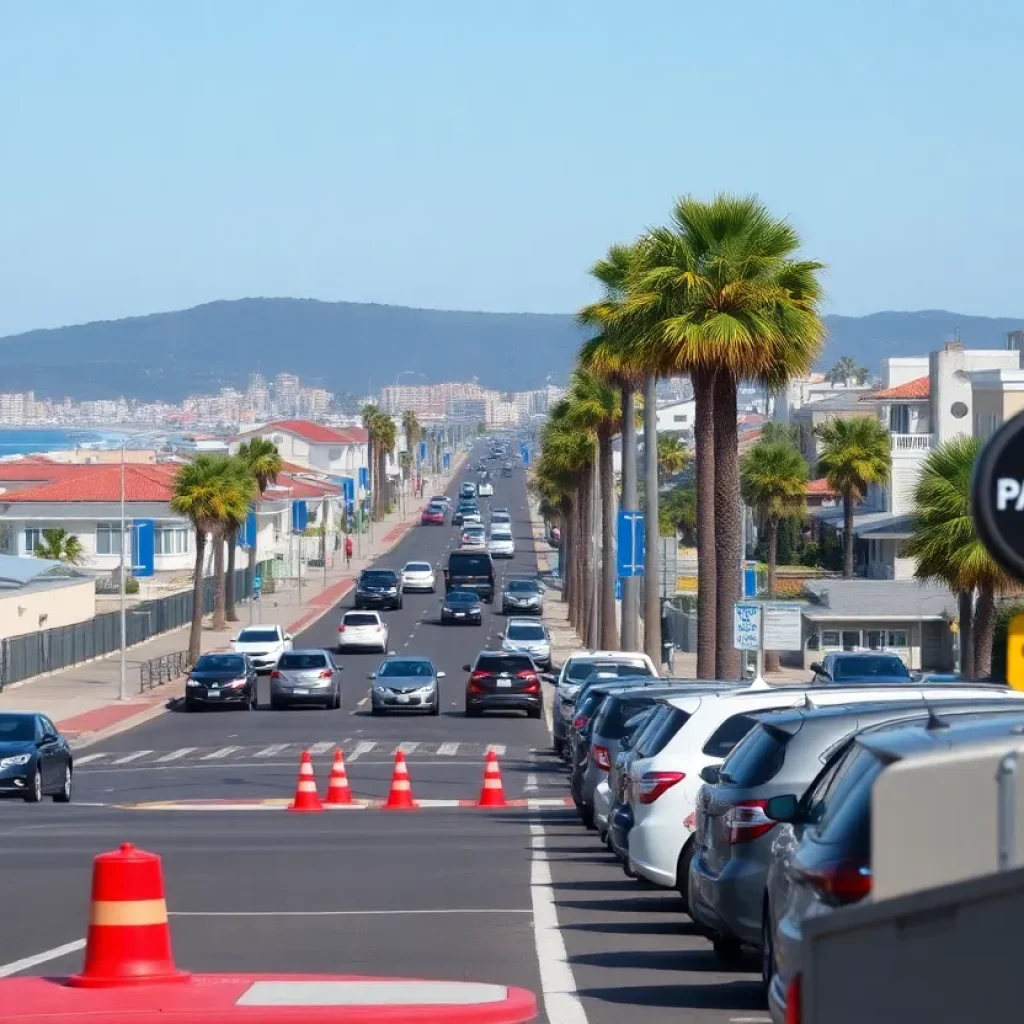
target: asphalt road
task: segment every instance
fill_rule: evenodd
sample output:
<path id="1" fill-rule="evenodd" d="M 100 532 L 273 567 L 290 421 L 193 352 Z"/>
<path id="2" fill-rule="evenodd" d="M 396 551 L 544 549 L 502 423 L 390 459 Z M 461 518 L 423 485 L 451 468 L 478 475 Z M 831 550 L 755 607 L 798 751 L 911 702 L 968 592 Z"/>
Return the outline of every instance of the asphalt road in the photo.
<path id="1" fill-rule="evenodd" d="M 299 752 L 312 748 L 322 792 L 334 745 L 342 745 L 356 796 L 385 796 L 395 747 L 404 744 L 417 799 L 474 799 L 479 792 L 484 751 L 498 749 L 508 797 L 565 797 L 566 775 L 548 752 L 550 742 L 544 723 L 513 714 L 467 719 L 461 713 L 466 664 L 481 648 L 497 646 L 504 619 L 487 608 L 483 628 L 438 626 L 439 595 L 407 595 L 404 610 L 387 613 L 393 650 L 430 656 L 444 672 L 442 716 L 372 717 L 363 701 L 380 655 L 344 655 L 344 708 L 167 715 L 81 752 L 73 806 L 0 804 L 0 913 L 10 926 L 0 930 L 0 978 L 29 957 L 18 973 L 63 974 L 80 967 L 81 949 L 53 953 L 84 937 L 92 856 L 125 840 L 163 855 L 176 956 L 180 966 L 197 971 L 343 971 L 486 981 L 524 986 L 546 997 L 548 1024 L 765 1022 L 751 963 L 742 972 L 720 973 L 707 943 L 694 933 L 673 895 L 631 882 L 570 810 L 519 808 L 502 811 L 432 809 L 394 815 L 372 810 L 296 816 L 279 811 L 184 811 L 123 809 L 152 801 L 287 798 L 294 792 Z M 511 481 L 497 477 L 492 506 L 509 508 L 520 553 L 505 571 L 535 572 L 522 469 Z M 397 567 L 420 558 L 439 566 L 457 537 L 452 527 L 416 527 L 381 564 Z M 339 609 L 297 636 L 297 646 L 333 646 Z"/>

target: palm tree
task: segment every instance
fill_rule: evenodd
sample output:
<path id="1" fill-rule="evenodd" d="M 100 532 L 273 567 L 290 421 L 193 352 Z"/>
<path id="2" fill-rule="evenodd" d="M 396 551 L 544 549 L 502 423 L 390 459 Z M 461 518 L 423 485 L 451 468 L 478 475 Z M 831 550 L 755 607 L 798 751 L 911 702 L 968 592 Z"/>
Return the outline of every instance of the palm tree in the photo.
<path id="1" fill-rule="evenodd" d="M 852 579 L 854 572 L 854 544 L 853 521 L 855 504 L 860 501 L 872 483 L 883 483 L 888 479 L 890 470 L 890 440 L 888 432 L 877 420 L 867 417 L 836 418 L 822 424 L 815 430 L 821 447 L 817 467 L 817 474 L 826 478 L 831 488 L 842 496 L 844 515 L 844 579 Z"/>
<path id="2" fill-rule="evenodd" d="M 371 516 L 375 519 L 376 497 L 375 435 L 374 429 L 379 413 L 377 406 L 372 403 L 366 403 L 361 410 L 361 416 L 363 425 L 367 432 L 367 462 L 372 508 L 368 510 Z"/>
<path id="3" fill-rule="evenodd" d="M 413 465 L 419 465 L 418 450 L 418 444 L 424 433 L 414 410 L 407 410 L 402 413 L 401 421 L 406 440 L 406 447 Z"/>
<path id="4" fill-rule="evenodd" d="M 282 469 L 283 461 L 276 445 L 268 438 L 254 438 L 240 445 L 237 457 L 255 480 L 257 492 L 255 512 L 257 516 L 257 527 L 254 531 L 253 541 L 248 553 L 249 565 L 249 586 L 253 587 L 258 561 L 258 519 L 259 505 L 268 487 L 275 482 Z M 229 550 L 229 580 L 233 577 L 234 558 L 235 554 L 233 548 Z M 228 619 L 235 621 L 233 605 L 233 584 L 231 596 L 228 602 Z"/>
<path id="5" fill-rule="evenodd" d="M 42 530 L 42 541 L 36 545 L 33 554 L 37 558 L 62 562 L 72 565 L 80 565 L 84 560 L 84 551 L 80 538 L 62 528 L 50 528 Z"/>
<path id="6" fill-rule="evenodd" d="M 688 464 L 690 460 L 689 452 L 677 437 L 670 435 L 662 435 L 657 438 L 657 458 L 660 480 L 674 476 L 681 472 Z"/>
<path id="7" fill-rule="evenodd" d="M 259 493 L 257 480 L 247 461 L 236 455 L 230 459 L 231 468 L 237 479 L 237 485 L 249 498 L 243 510 L 240 503 L 232 506 L 223 525 L 223 537 L 227 553 L 227 563 L 224 575 L 224 615 L 227 622 L 239 621 L 235 604 L 235 586 L 236 556 L 239 532 L 243 528 L 252 509 L 252 499 Z"/>
<path id="8" fill-rule="evenodd" d="M 229 468 L 229 460 L 224 457 L 204 454 L 181 466 L 174 479 L 174 494 L 169 505 L 174 512 L 190 519 L 195 532 L 196 548 L 192 618 L 187 660 L 192 664 L 199 656 L 204 605 L 203 598 L 204 579 L 203 569 L 207 538 L 211 535 L 217 544 L 221 525 L 239 511 L 239 501 L 247 510 L 248 500 L 234 478 L 236 474 Z"/>
<path id="9" fill-rule="evenodd" d="M 397 428 L 393 419 L 385 414 L 378 414 L 374 426 L 374 447 L 377 460 L 376 478 L 377 482 L 376 491 L 378 503 L 378 520 L 382 520 L 390 505 L 389 481 L 387 471 L 387 461 L 389 456 L 394 453 L 397 440 Z"/>
<path id="10" fill-rule="evenodd" d="M 985 678 L 990 675 L 994 632 L 994 596 L 1010 587 L 1010 581 L 993 560 L 979 538 L 973 523 L 970 500 L 972 476 L 982 443 L 975 437 L 957 437 L 933 449 L 926 458 L 916 488 L 912 535 L 904 550 L 905 555 L 918 559 L 915 575 L 919 578 L 944 583 L 958 596 L 960 637 L 961 671 L 966 677 Z M 976 610 L 973 603 L 976 591 L 978 595 Z"/>
<path id="11" fill-rule="evenodd" d="M 833 384 L 843 384 L 852 379 L 858 384 L 862 383 L 869 373 L 867 367 L 859 366 L 850 356 L 842 356 L 826 375 L 826 380 Z"/>

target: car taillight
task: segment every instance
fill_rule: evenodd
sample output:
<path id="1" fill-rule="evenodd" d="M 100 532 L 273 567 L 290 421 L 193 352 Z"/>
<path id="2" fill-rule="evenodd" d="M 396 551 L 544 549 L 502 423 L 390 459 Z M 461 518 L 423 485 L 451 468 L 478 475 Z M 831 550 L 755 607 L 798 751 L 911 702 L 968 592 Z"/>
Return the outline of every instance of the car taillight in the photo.
<path id="1" fill-rule="evenodd" d="M 378 624 L 374 627 L 376 632 L 382 632 L 383 630 L 383 626 Z"/>
<path id="2" fill-rule="evenodd" d="M 483 692 L 482 682 L 488 678 L 488 674 L 483 672 L 472 672 L 468 680 L 471 693 L 472 692 L 477 693 Z"/>
<path id="3" fill-rule="evenodd" d="M 330 679 L 332 676 L 332 672 L 329 670 L 324 670 L 319 673 L 319 678 L 324 679 Z"/>
<path id="4" fill-rule="evenodd" d="M 733 845 L 751 841 L 765 835 L 773 829 L 776 824 L 774 820 L 767 817 L 764 811 L 767 800 L 754 800 L 736 804 L 729 808 L 724 817 L 724 823 L 728 831 L 728 842 Z"/>
<path id="5" fill-rule="evenodd" d="M 650 771 L 644 773 L 639 783 L 638 790 L 638 799 L 641 804 L 650 804 L 657 800 L 661 795 L 686 777 L 685 773 L 673 771 Z"/>
<path id="6" fill-rule="evenodd" d="M 575 717 L 572 722 L 572 728 L 579 730 L 585 727 L 588 721 L 588 716 L 582 714 Z"/>
<path id="7" fill-rule="evenodd" d="M 608 749 L 602 746 L 594 746 L 591 753 L 594 764 L 603 771 L 609 771 L 611 766 L 610 757 Z"/>
<path id="8" fill-rule="evenodd" d="M 282 678 L 282 673 L 275 669 L 271 672 L 270 677 L 272 679 L 276 678 L 278 679 Z"/>
<path id="9" fill-rule="evenodd" d="M 343 625 L 339 625 L 338 630 L 339 633 L 344 633 L 346 629 L 347 628 Z"/>
<path id="10" fill-rule="evenodd" d="M 786 990 L 786 1003 L 785 1024 L 801 1024 L 802 1012 L 802 994 L 801 975 L 796 973 Z"/>
<path id="11" fill-rule="evenodd" d="M 856 903 L 870 895 L 872 885 L 871 870 L 868 865 L 850 861 L 840 861 L 810 868 L 790 867 L 793 879 L 811 888 L 824 903 L 833 906 L 841 906 Z"/>

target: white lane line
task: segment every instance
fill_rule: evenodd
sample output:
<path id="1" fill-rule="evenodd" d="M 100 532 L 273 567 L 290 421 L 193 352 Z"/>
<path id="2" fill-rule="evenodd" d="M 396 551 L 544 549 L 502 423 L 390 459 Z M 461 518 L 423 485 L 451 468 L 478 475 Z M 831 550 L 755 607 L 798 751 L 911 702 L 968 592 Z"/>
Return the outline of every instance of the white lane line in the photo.
<path id="1" fill-rule="evenodd" d="M 319 741 L 308 747 L 310 755 L 321 755 L 329 752 L 333 749 L 335 745 L 334 741 Z"/>
<path id="2" fill-rule="evenodd" d="M 107 752 L 100 752 L 78 757 L 74 757 L 74 762 L 76 766 L 91 762 L 103 757 L 107 756 Z"/>
<path id="3" fill-rule="evenodd" d="M 79 939 L 34 955 L 2 965 L 0 965 L 0 978 L 5 978 L 68 954 L 82 950 L 85 946 L 85 939 Z"/>
<path id="4" fill-rule="evenodd" d="M 503 757 L 506 752 L 506 746 L 501 744 L 489 744 L 486 749 L 485 754 L 488 754 L 492 752 L 499 757 Z"/>
<path id="5" fill-rule="evenodd" d="M 377 916 L 459 914 L 533 914 L 532 908 L 431 908 L 425 909 L 340 910 L 310 911 L 221 911 L 169 912 L 169 916 L 180 917 L 311 917 L 334 916 Z"/>
<path id="6" fill-rule="evenodd" d="M 377 744 L 373 741 L 360 741 L 356 746 L 352 754 L 349 756 L 348 761 L 350 763 L 358 759 L 364 754 L 372 752 Z"/>
<path id="7" fill-rule="evenodd" d="M 455 742 L 447 742 L 442 744 L 438 747 L 437 754 L 444 756 L 455 756 L 461 743 Z"/>
<path id="8" fill-rule="evenodd" d="M 115 760 L 111 763 L 116 764 L 125 764 L 143 757 L 153 752 L 152 750 L 138 750 Z"/>
<path id="9" fill-rule="evenodd" d="M 187 747 L 185 748 L 180 748 L 172 752 L 155 759 L 155 763 L 163 763 L 177 760 L 184 757 L 198 749 L 194 747 Z"/>
<path id="10" fill-rule="evenodd" d="M 729 1024 L 772 1024 L 770 1017 L 764 1016 L 758 1017 L 748 1016 L 738 1017 L 729 1018 Z"/>
<path id="11" fill-rule="evenodd" d="M 227 746 L 204 756 L 201 760 L 222 759 L 237 751 L 243 749 L 239 746 Z"/>
<path id="12" fill-rule="evenodd" d="M 415 752 L 420 745 L 419 742 L 407 741 L 402 741 L 395 750 L 402 752 L 405 755 L 409 755 Z"/>
<path id="13" fill-rule="evenodd" d="M 528 773 L 524 788 L 524 792 L 532 792 L 538 790 L 537 776 L 533 773 Z"/>
<path id="14" fill-rule="evenodd" d="M 545 846 L 545 832 L 542 824 L 533 821 L 530 825 L 532 851 L 530 888 L 533 910 L 534 939 L 538 960 L 544 1007 L 548 1020 L 564 1024 L 587 1024 L 587 1016 L 578 995 L 575 981 L 559 926 L 551 873 Z"/>
<path id="15" fill-rule="evenodd" d="M 258 751 L 253 755 L 256 757 L 269 757 L 277 755 L 281 753 L 291 745 L 287 743 L 278 743 L 280 744 L 275 744 Z"/>
<path id="16" fill-rule="evenodd" d="M 363 698 L 357 703 L 357 707 L 362 707 L 366 705 L 369 700 L 369 696 Z"/>

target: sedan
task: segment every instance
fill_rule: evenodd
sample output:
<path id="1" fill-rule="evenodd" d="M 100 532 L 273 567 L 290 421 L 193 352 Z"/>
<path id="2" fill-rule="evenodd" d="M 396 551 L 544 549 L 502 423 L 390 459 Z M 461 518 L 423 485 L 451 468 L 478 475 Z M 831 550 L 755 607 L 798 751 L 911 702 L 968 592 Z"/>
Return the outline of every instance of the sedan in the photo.
<path id="1" fill-rule="evenodd" d="M 492 527 L 488 548 L 491 557 L 513 558 L 515 554 L 515 543 L 511 531 L 506 527 Z"/>
<path id="2" fill-rule="evenodd" d="M 229 704 L 239 705 L 249 710 L 255 709 L 258 703 L 257 690 L 257 671 L 252 661 L 247 655 L 211 653 L 200 656 L 192 668 L 186 681 L 185 708 L 188 713 L 204 706 Z M 290 652 L 284 652 L 280 657 L 285 657 Z"/>
<path id="3" fill-rule="evenodd" d="M 517 710 L 526 711 L 530 718 L 541 718 L 543 711 L 540 678 L 535 665 L 528 655 L 513 653 L 482 651 L 472 665 L 466 664 L 463 669 L 469 673 L 467 681 L 465 710 L 466 716 L 476 716 L 486 710 Z"/>
<path id="4" fill-rule="evenodd" d="M 421 517 L 421 525 L 445 525 L 446 511 L 444 506 L 438 505 L 432 503 L 423 510 Z"/>
<path id="5" fill-rule="evenodd" d="M 462 533 L 460 543 L 460 548 L 467 550 L 486 551 L 488 547 L 485 530 L 481 527 L 467 528 Z"/>
<path id="6" fill-rule="evenodd" d="M 448 593 L 441 607 L 440 620 L 442 624 L 466 623 L 478 625 L 482 624 L 482 605 L 479 595 L 473 591 L 461 590 L 454 590 Z"/>
<path id="7" fill-rule="evenodd" d="M 356 609 L 374 606 L 389 607 L 397 610 L 402 608 L 402 601 L 400 581 L 397 573 L 393 570 L 365 569 L 360 575 L 356 586 L 354 604 Z"/>
<path id="8" fill-rule="evenodd" d="M 525 613 L 538 614 L 543 613 L 543 593 L 541 584 L 536 579 L 522 578 L 508 578 L 505 584 L 502 595 L 502 613 L 507 614 L 513 612 L 521 614 Z"/>
<path id="9" fill-rule="evenodd" d="M 416 591 L 435 592 L 435 577 L 433 568 L 430 563 L 426 562 L 415 561 L 406 563 L 401 573 L 401 583 L 403 592 Z"/>
<path id="10" fill-rule="evenodd" d="M 282 656 L 270 678 L 270 707 L 275 710 L 290 704 L 320 704 L 329 709 L 340 709 L 342 701 L 340 668 L 334 664 L 328 652 L 324 650 L 303 650 L 288 652 Z"/>
<path id="11" fill-rule="evenodd" d="M 502 642 L 502 650 L 507 652 L 526 653 L 538 667 L 545 670 L 550 668 L 552 655 L 550 635 L 542 623 L 532 618 L 510 618 Z"/>
<path id="12" fill-rule="evenodd" d="M 436 671 L 430 659 L 417 657 L 384 660 L 376 672 L 370 673 L 369 678 L 374 684 L 371 691 L 371 710 L 373 714 L 380 714 L 390 710 L 424 710 L 435 716 L 440 714 L 440 697 L 438 680 L 445 677 L 445 672 Z"/>
<path id="13" fill-rule="evenodd" d="M 46 715 L 29 712 L 2 712 L 0 716 L 0 795 L 22 797 L 26 802 L 39 803 L 44 795 L 51 795 L 55 802 L 67 803 L 71 800 L 73 761 L 70 745 Z"/>

